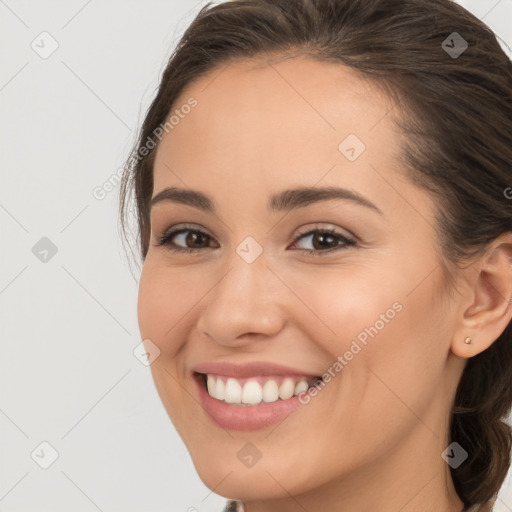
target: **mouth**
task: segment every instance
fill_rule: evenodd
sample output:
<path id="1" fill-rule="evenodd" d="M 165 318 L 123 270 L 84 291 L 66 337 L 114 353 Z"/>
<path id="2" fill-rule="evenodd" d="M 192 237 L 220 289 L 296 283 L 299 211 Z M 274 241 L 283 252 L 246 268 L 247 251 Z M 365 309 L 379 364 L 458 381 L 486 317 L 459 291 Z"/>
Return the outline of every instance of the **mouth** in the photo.
<path id="1" fill-rule="evenodd" d="M 194 372 L 194 377 L 210 397 L 225 404 L 242 407 L 255 407 L 278 402 L 288 401 L 323 381 L 321 376 L 289 375 L 265 375 L 246 378 L 231 377 L 219 375 Z"/>
<path id="2" fill-rule="evenodd" d="M 310 401 L 308 390 L 319 383 L 326 385 L 321 377 L 313 374 L 301 373 L 305 370 L 298 369 L 267 361 L 239 363 L 235 364 L 225 361 L 214 361 L 200 364 L 191 370 L 192 381 L 195 381 L 195 386 L 201 406 L 212 423 L 226 430 L 251 431 L 267 428 L 282 422 L 295 411 L 302 410 Z M 325 400 L 323 397 L 315 400 L 314 410 L 318 415 L 318 409 Z"/>

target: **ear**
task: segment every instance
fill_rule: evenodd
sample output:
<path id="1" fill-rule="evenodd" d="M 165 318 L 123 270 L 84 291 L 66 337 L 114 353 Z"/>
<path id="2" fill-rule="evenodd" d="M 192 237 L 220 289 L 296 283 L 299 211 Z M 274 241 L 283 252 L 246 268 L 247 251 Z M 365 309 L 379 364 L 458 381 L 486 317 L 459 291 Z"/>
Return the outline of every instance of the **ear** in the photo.
<path id="1" fill-rule="evenodd" d="M 459 316 L 451 345 L 452 352 L 459 357 L 466 358 L 472 357 L 486 350 L 500 336 L 511 321 L 512 315 L 512 233 L 507 233 L 497 238 L 489 247 L 482 256 L 478 257 L 469 268 L 464 270 L 467 274 L 461 303 L 458 312 Z M 467 337 L 471 338 L 471 343 L 464 343 Z"/>

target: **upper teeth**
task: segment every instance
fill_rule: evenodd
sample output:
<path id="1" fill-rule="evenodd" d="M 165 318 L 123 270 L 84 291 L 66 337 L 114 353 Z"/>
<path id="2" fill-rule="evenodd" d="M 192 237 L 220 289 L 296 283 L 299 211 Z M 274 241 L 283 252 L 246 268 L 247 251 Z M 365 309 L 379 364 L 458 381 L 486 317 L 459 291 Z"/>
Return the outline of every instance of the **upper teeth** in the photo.
<path id="1" fill-rule="evenodd" d="M 207 388 L 209 395 L 216 399 L 225 401 L 226 403 L 235 404 L 258 405 L 263 401 L 267 403 L 274 402 L 279 399 L 284 400 L 288 399 L 295 395 L 307 390 L 309 386 L 308 379 L 305 377 L 270 378 L 262 377 L 251 379 L 239 379 L 223 377 L 207 374 Z M 282 381 L 279 385 L 278 386 L 278 381 Z"/>

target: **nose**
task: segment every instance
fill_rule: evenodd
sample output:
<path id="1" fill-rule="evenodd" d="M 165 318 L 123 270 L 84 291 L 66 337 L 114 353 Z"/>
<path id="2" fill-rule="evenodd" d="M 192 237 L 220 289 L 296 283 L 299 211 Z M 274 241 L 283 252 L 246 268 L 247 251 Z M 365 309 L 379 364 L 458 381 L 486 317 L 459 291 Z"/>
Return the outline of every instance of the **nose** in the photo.
<path id="1" fill-rule="evenodd" d="M 240 347 L 274 337 L 279 333 L 285 323 L 285 310 L 282 302 L 286 296 L 284 286 L 274 274 L 266 265 L 266 260 L 261 256 L 252 263 L 247 263 L 235 253 L 212 281 L 213 287 L 204 299 L 203 305 L 197 325 L 198 330 L 221 345 L 232 347 Z"/>

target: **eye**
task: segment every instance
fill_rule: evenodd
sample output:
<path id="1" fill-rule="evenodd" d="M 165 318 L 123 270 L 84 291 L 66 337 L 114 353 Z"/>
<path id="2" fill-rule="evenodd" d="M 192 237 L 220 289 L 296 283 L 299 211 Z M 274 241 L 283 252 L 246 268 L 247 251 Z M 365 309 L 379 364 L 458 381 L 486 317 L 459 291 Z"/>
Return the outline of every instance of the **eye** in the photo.
<path id="1" fill-rule="evenodd" d="M 160 238 L 156 244 L 158 246 L 167 246 L 169 250 L 186 253 L 195 253 L 201 249 L 209 246 L 208 243 L 204 247 L 204 243 L 212 240 L 212 237 L 200 230 L 191 226 L 184 226 L 184 227 L 167 232 Z M 180 243 L 185 245 L 185 247 L 176 244 L 174 239 Z M 189 243 L 193 247 L 186 247 Z"/>
<path id="2" fill-rule="evenodd" d="M 295 240 L 292 246 L 296 246 L 298 241 L 309 239 L 313 246 L 313 249 L 300 249 L 311 255 L 320 255 L 320 253 L 324 253 L 344 249 L 350 246 L 357 246 L 356 240 L 340 233 L 333 229 L 313 229 L 299 235 Z"/>
<path id="3" fill-rule="evenodd" d="M 156 244 L 158 246 L 165 246 L 170 250 L 175 252 L 190 253 L 198 253 L 203 249 L 211 247 L 212 237 L 203 231 L 193 226 L 185 226 L 166 232 L 161 236 Z M 300 234 L 295 239 L 291 247 L 295 249 L 301 239 L 308 240 L 313 243 L 313 249 L 299 249 L 311 255 L 316 255 L 337 250 L 345 249 L 350 246 L 357 246 L 356 240 L 340 233 L 333 229 L 324 229 L 316 228 Z"/>

